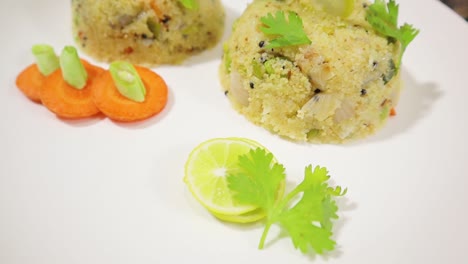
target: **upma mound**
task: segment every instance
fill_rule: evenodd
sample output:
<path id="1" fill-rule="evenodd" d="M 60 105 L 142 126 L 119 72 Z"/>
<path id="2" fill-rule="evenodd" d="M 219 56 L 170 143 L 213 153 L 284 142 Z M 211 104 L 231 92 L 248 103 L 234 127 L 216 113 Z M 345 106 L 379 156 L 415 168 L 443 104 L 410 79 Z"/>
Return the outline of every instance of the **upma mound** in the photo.
<path id="1" fill-rule="evenodd" d="M 329 14 L 321 10 L 309 0 L 269 1 L 256 0 L 251 3 L 234 25 L 231 37 L 224 45 L 223 63 L 220 68 L 220 76 L 223 87 L 234 108 L 252 122 L 277 134 L 295 141 L 305 141 L 319 143 L 340 143 L 370 135 L 382 127 L 388 118 L 390 110 L 397 104 L 400 92 L 400 79 L 395 63 L 399 59 L 400 45 L 376 33 L 365 19 L 367 2 L 356 0 L 352 14 L 346 18 Z M 311 43 L 277 48 L 266 48 L 274 37 L 263 33 L 261 18 L 269 14 L 275 14 L 281 10 L 285 12 L 293 11 L 302 19 L 304 30 Z"/>
<path id="2" fill-rule="evenodd" d="M 72 0 L 73 24 L 73 33 L 76 41 L 84 52 L 98 60 L 108 62 L 115 60 L 126 60 L 135 64 L 147 65 L 178 64 L 190 56 L 215 46 L 219 41 L 223 33 L 225 16 L 224 10 L 220 0 L 196 0 L 197 8 L 187 8 L 178 0 Z"/>

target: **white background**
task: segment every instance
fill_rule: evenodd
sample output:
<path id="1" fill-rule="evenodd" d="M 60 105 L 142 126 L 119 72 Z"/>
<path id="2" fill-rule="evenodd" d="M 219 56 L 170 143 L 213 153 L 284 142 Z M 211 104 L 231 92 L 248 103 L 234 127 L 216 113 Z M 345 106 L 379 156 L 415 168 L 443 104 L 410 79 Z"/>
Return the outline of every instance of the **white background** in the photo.
<path id="1" fill-rule="evenodd" d="M 253 125 L 233 110 L 224 95 L 217 78 L 217 68 L 220 63 L 221 45 L 189 60 L 181 66 L 154 68 L 169 83 L 170 99 L 167 108 L 157 117 L 141 123 L 122 125 L 103 118 L 72 122 L 59 119 L 42 106 L 26 99 L 14 85 L 16 75 L 34 60 L 29 50 L 35 43 L 50 43 L 59 51 L 65 45 L 74 45 L 70 28 L 70 1 L 2 0 L 0 4 L 1 59 L 0 74 L 0 264 L 109 263 L 312 263 L 345 263 L 349 264 L 398 263 L 468 263 L 468 157 L 467 96 L 468 24 L 436 0 L 400 0 L 401 22 L 406 21 L 421 29 L 421 33 L 409 47 L 404 59 L 403 76 L 405 86 L 396 117 L 378 134 L 365 140 L 345 145 L 312 145 L 291 143 Z M 309 164 L 327 166 L 334 182 L 350 189 L 346 197 L 340 200 L 340 220 L 336 221 L 335 236 L 339 248 L 325 256 L 303 255 L 294 248 L 289 238 L 277 238 L 277 228 L 270 232 L 265 250 L 256 250 L 262 231 L 261 224 L 246 226 L 227 224 L 216 220 L 194 200 L 182 180 L 184 164 L 190 151 L 201 142 L 210 138 L 227 136 L 247 137 L 258 141 L 270 149 L 287 169 L 289 187 L 302 181 L 304 167 Z M 225 1 L 227 20 L 225 38 L 234 19 L 239 16 L 249 1 Z"/>

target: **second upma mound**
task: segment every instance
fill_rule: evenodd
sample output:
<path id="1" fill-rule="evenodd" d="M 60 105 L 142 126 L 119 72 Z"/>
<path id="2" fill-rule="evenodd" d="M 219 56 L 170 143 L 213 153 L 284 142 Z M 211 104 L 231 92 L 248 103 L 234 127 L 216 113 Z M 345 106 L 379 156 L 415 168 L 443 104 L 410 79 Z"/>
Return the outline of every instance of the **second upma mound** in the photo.
<path id="1" fill-rule="evenodd" d="M 180 0 L 72 0 L 74 36 L 81 49 L 98 60 L 110 62 L 114 60 L 127 60 L 135 64 L 153 65 L 164 64 L 178 64 L 188 57 L 216 45 L 223 33 L 225 13 L 220 0 L 194 0 L 195 8 L 184 6 Z"/>
<path id="2" fill-rule="evenodd" d="M 232 35 L 224 47 L 223 63 L 220 68 L 221 81 L 235 109 L 244 115 L 251 121 L 275 133 L 293 140 L 326 143 L 338 143 L 372 134 L 384 124 L 391 110 L 397 103 L 400 91 L 400 80 L 395 63 L 399 58 L 400 46 L 398 42 L 391 41 L 375 32 L 365 19 L 365 11 L 368 5 L 364 2 L 356 1 L 355 8 L 351 15 L 345 19 L 325 12 L 312 5 L 310 0 L 268 1 L 257 0 L 251 3 L 235 24 Z M 304 31 L 312 43 L 278 48 L 267 48 L 273 37 L 262 32 L 260 28 L 265 26 L 260 19 L 268 14 L 277 14 L 277 11 L 292 12 L 302 18 Z"/>

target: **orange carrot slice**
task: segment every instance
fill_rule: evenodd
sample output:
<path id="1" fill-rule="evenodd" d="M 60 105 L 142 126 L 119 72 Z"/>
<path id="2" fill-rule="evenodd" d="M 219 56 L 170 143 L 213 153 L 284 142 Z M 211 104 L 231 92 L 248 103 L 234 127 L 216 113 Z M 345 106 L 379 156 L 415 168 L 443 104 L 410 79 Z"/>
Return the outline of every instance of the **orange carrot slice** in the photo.
<path id="1" fill-rule="evenodd" d="M 115 85 L 111 75 L 109 71 L 107 71 L 97 78 L 93 84 L 92 90 L 94 102 L 101 112 L 113 120 L 123 122 L 129 122 L 143 120 L 151 117 L 157 114 L 163 110 L 167 103 L 168 97 L 168 89 L 166 84 L 162 77 L 149 69 L 143 67 L 135 66 L 135 68 L 143 82 L 146 89 L 145 101 L 141 103 L 133 101 L 125 97 L 120 93 Z"/>
<path id="2" fill-rule="evenodd" d="M 17 76 L 16 81 L 16 85 L 23 94 L 31 100 L 37 102 L 41 103 L 40 92 L 40 88 L 46 78 L 39 70 L 37 64 L 31 64 L 26 68 Z"/>
<path id="3" fill-rule="evenodd" d="M 390 116 L 396 116 L 397 114 L 396 109 L 395 108 L 391 108 L 390 112 Z"/>
<path id="4" fill-rule="evenodd" d="M 81 60 L 88 74 L 88 80 L 86 85 L 83 89 L 79 90 L 66 83 L 62 76 L 61 69 L 58 69 L 46 78 L 40 90 L 40 95 L 43 105 L 45 106 L 59 117 L 73 119 L 89 117 L 98 114 L 100 111 L 95 105 L 92 98 L 92 84 L 97 77 L 105 71 L 101 68 L 93 65 L 84 60 Z"/>
<path id="5" fill-rule="evenodd" d="M 163 19 L 164 15 L 162 11 L 160 10 L 155 1 L 151 1 L 153 2 L 150 2 L 150 6 L 151 8 L 155 13 L 159 19 Z"/>

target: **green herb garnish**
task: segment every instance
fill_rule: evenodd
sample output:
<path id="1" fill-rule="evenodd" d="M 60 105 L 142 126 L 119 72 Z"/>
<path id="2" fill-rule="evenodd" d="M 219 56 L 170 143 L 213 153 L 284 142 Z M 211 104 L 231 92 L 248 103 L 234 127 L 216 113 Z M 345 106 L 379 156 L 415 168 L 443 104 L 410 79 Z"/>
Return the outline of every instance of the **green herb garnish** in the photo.
<path id="1" fill-rule="evenodd" d="M 198 8 L 198 2 L 195 0 L 179 0 L 180 3 L 186 8 L 192 10 L 194 10 Z"/>
<path id="2" fill-rule="evenodd" d="M 311 42 L 304 30 L 303 25 L 302 19 L 294 12 L 290 11 L 288 13 L 288 19 L 287 21 L 283 11 L 277 11 L 274 17 L 270 12 L 265 16 L 261 18 L 261 22 L 265 25 L 260 28 L 263 33 L 270 35 L 276 36 L 278 37 L 269 42 L 266 48 L 273 48 L 306 44 L 310 44 Z"/>
<path id="3" fill-rule="evenodd" d="M 32 48 L 32 52 L 35 57 L 36 63 L 42 75 L 47 76 L 49 75 L 60 67 L 59 59 L 58 58 L 53 48 L 49 45 L 41 44 L 37 44 L 39 45 L 34 45 Z"/>
<path id="4" fill-rule="evenodd" d="M 109 70 L 116 86 L 118 90 L 123 96 L 136 102 L 144 102 L 146 93 L 145 87 L 138 73 L 135 68 L 131 63 L 123 61 L 115 61 L 110 64 Z"/>
<path id="5" fill-rule="evenodd" d="M 62 71 L 62 75 L 65 81 L 71 86 L 77 89 L 83 89 L 86 85 L 88 77 L 87 71 L 85 69 L 79 57 L 76 49 L 72 46 L 65 46 L 60 56 L 60 66 Z"/>
<path id="6" fill-rule="evenodd" d="M 234 193 L 234 198 L 240 203 L 254 205 L 264 210 L 267 216 L 264 230 L 258 248 L 263 249 L 270 227 L 275 223 L 280 225 L 289 234 L 295 247 L 306 253 L 312 248 L 315 252 L 320 254 L 327 250 L 333 250 L 336 243 L 331 239 L 333 224 L 332 219 L 338 219 L 337 213 L 338 208 L 333 197 L 345 195 L 346 191 L 338 187 L 334 188 L 330 187 L 327 182 L 329 178 L 326 168 L 309 166 L 305 168 L 305 178 L 299 185 L 282 199 L 277 200 L 276 194 L 279 187 L 285 178 L 285 170 L 283 166 L 277 163 L 272 163 L 273 155 L 259 148 L 239 157 L 239 171 L 227 176 L 228 186 Z M 295 205 L 291 206 L 291 201 L 300 199 Z"/>
<path id="7" fill-rule="evenodd" d="M 418 34 L 419 30 L 410 25 L 406 23 L 402 26 L 398 27 L 398 19 L 399 7 L 394 0 L 390 0 L 387 4 L 384 0 L 375 0 L 374 4 L 370 5 L 367 10 L 366 19 L 369 23 L 375 30 L 381 34 L 394 39 L 401 43 L 401 50 L 398 62 L 397 63 L 397 68 L 399 68 L 401 64 L 403 54 L 408 46 L 414 39 Z"/>

